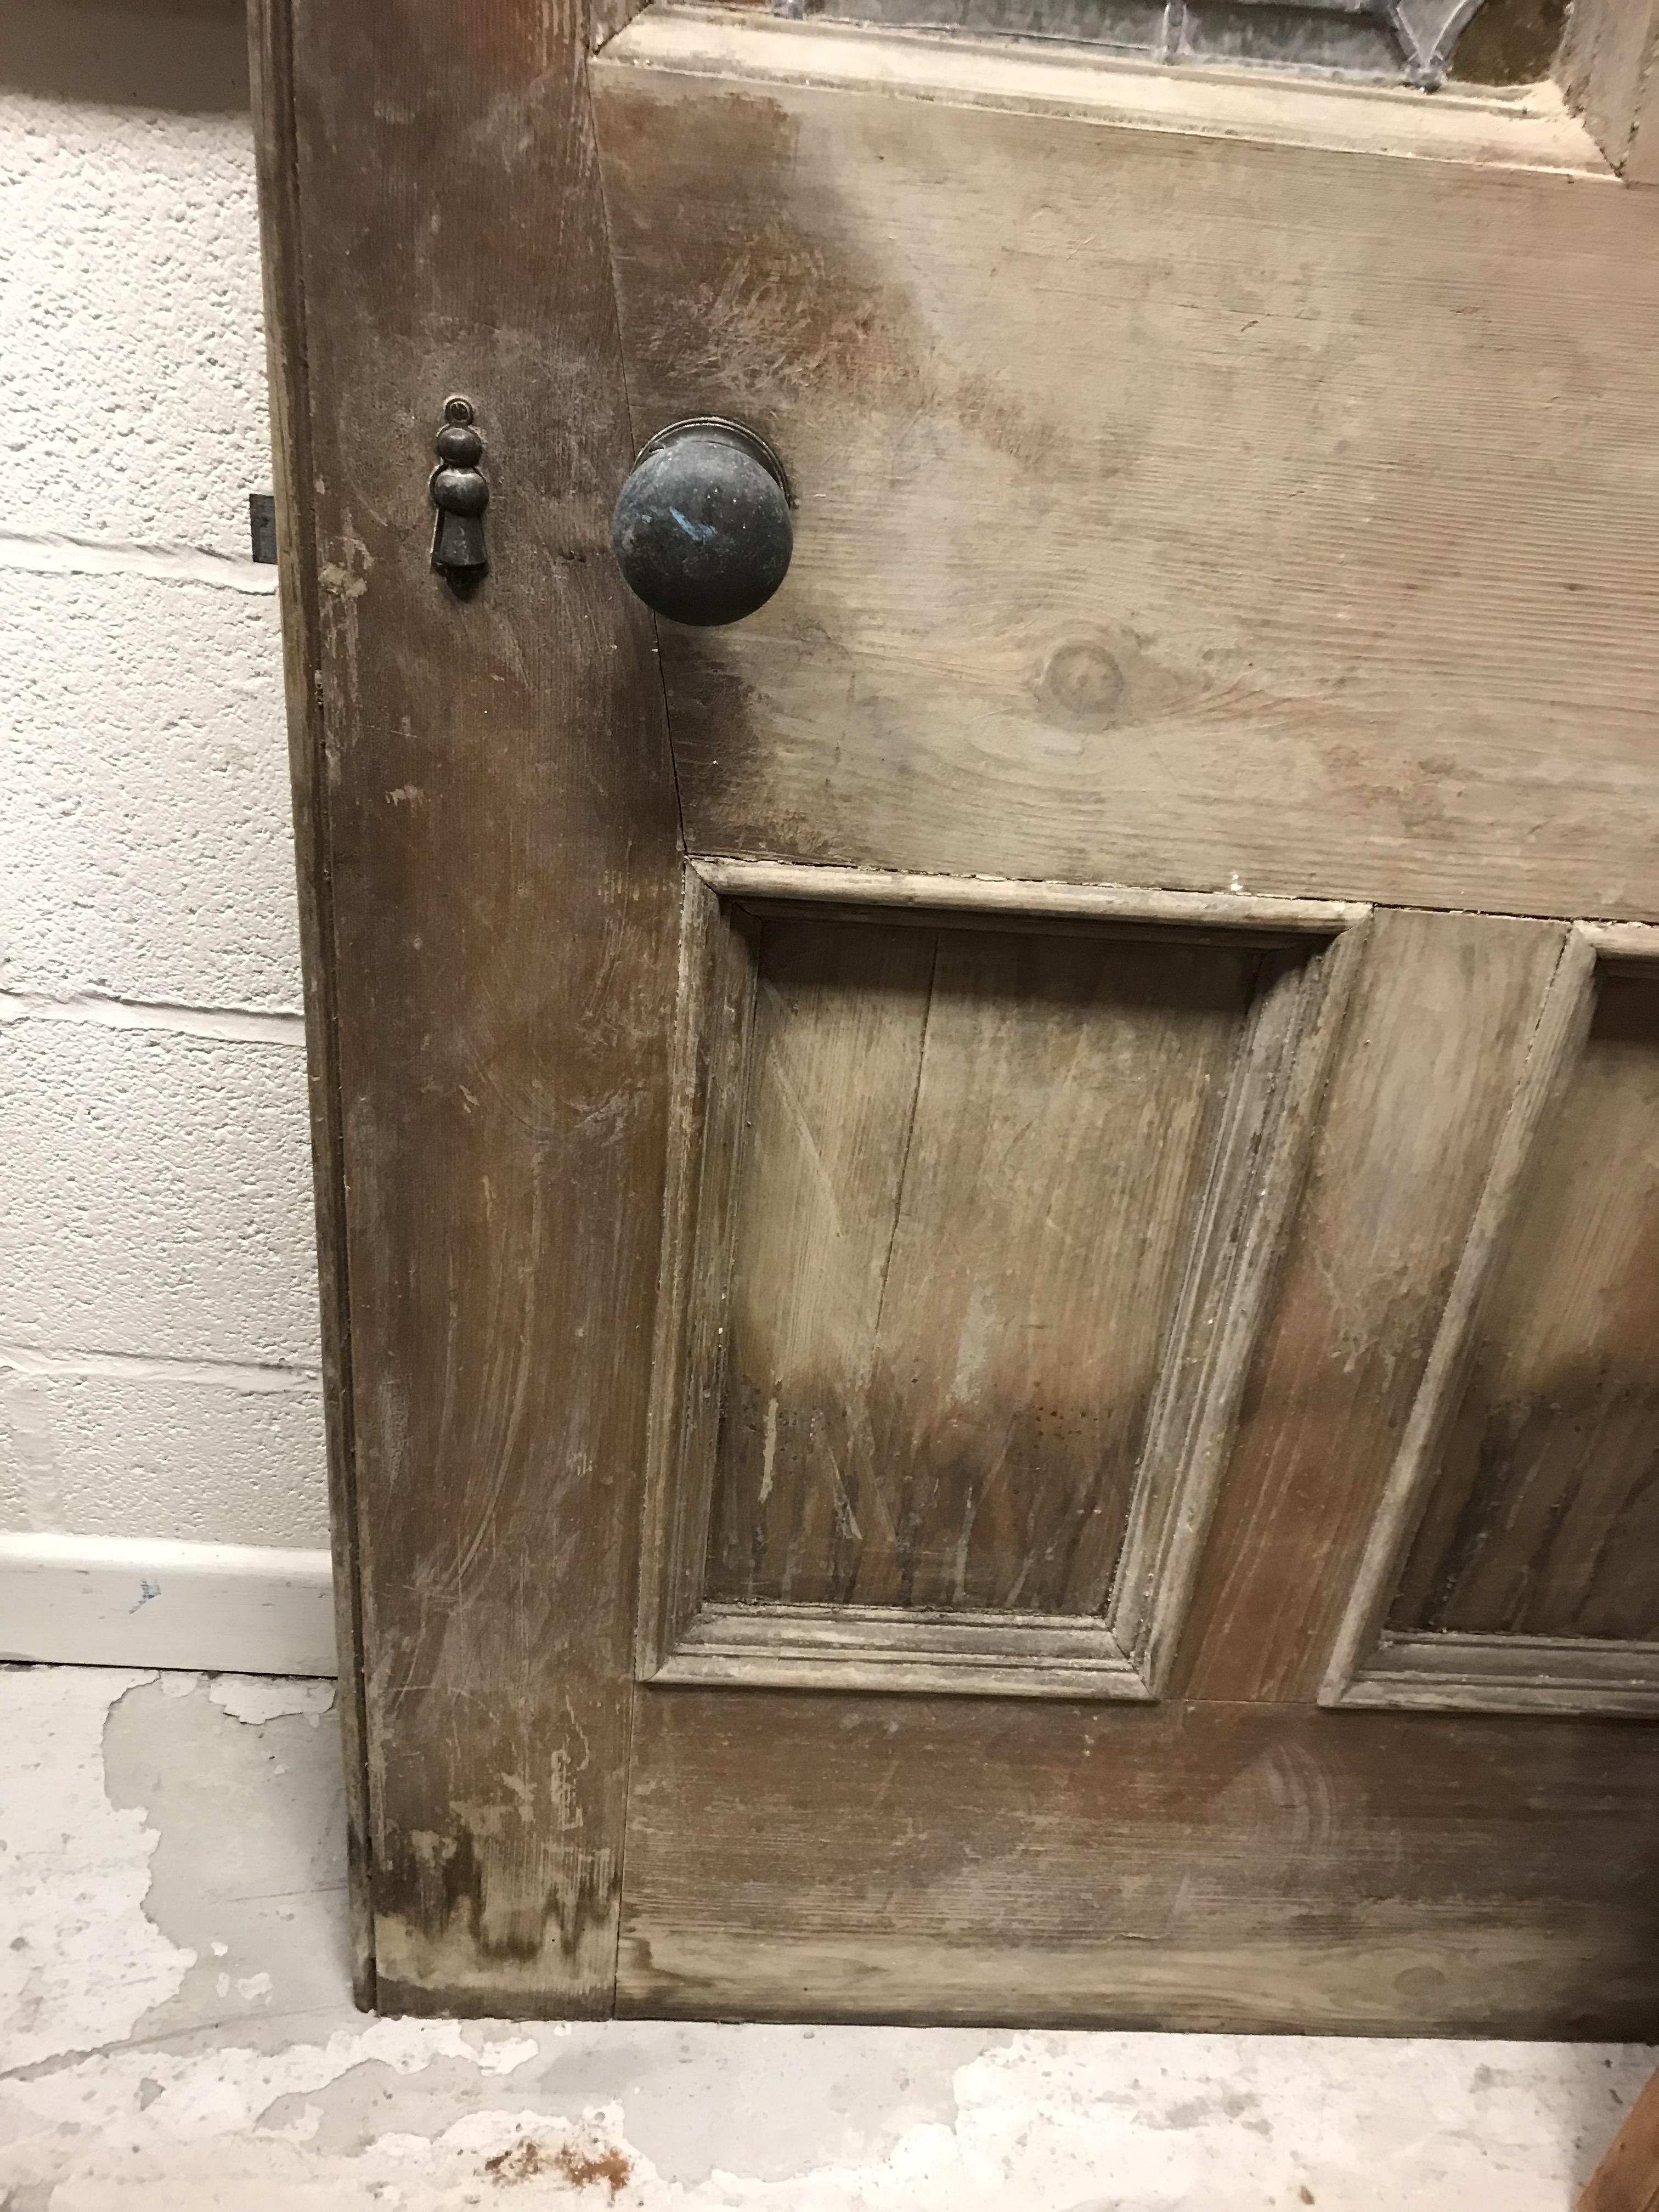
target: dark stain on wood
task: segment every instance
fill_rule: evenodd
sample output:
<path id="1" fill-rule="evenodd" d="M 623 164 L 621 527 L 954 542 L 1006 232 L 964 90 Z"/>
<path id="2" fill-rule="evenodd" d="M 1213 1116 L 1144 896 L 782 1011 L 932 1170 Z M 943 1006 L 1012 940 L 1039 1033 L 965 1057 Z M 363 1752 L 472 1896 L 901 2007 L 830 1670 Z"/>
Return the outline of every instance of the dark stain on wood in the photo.
<path id="1" fill-rule="evenodd" d="M 1659 2027 L 1659 1905 L 1650 1806 L 1659 1781 L 1659 1731 L 1583 1718 L 1538 1723 L 1446 1714 L 1330 1713 L 1262 1704 L 1096 1706 L 681 1690 L 641 1699 L 618 2009 L 633 2012 L 1103 2026 L 1652 2037 Z"/>
<path id="2" fill-rule="evenodd" d="M 1452 81 L 1477 85 L 1528 85 L 1547 78 L 1561 43 L 1571 0 L 1485 0 L 1457 40 L 1449 73 Z"/>
<path id="3" fill-rule="evenodd" d="M 1469 1373 L 1447 1438 L 1441 1469 L 1389 1622 L 1391 1628 L 1643 1639 L 1659 1636 L 1659 1591 L 1652 1569 L 1659 1540 L 1659 981 L 1650 970 L 1612 969 L 1599 976 L 1595 1012 L 1581 1060 L 1530 1164 L 1526 1187 L 1483 1304 Z"/>
<path id="4" fill-rule="evenodd" d="M 635 403 L 645 432 L 682 414 L 711 411 L 734 416 L 769 435 L 803 406 L 832 434 L 837 417 L 879 412 L 893 426 L 894 508 L 920 494 L 936 440 L 928 424 L 950 417 L 986 448 L 1008 456 L 1035 478 L 1061 465 L 1064 434 L 1024 399 L 1018 380 L 954 363 L 942 355 L 899 271 L 877 265 L 840 172 L 784 102 L 708 88 L 696 101 L 660 98 L 651 85 L 601 85 L 597 110 L 605 149 L 611 240 Z M 835 810 L 798 800 L 780 806 L 771 786 L 772 735 L 761 693 L 825 653 L 833 663 L 823 678 L 822 784 L 827 798 L 842 766 L 836 725 L 880 726 L 890 758 L 903 763 L 914 732 L 902 720 L 881 725 L 882 708 L 826 629 L 800 617 L 789 579 L 775 599 L 732 637 L 661 625 L 661 649 L 690 849 L 821 860 L 847 857 L 824 826 Z M 812 470 L 796 474 L 796 574 L 808 574 L 834 488 Z M 1101 674 L 1057 675 L 1060 717 L 1097 727 Z M 671 243 L 645 210 L 661 190 L 696 210 L 695 222 Z M 883 137 L 902 138 L 908 109 L 871 118 L 871 159 L 884 160 Z M 1132 435 L 1129 400 L 1121 394 L 1092 456 Z M 711 145 L 741 146 L 745 191 L 733 197 Z M 672 270 L 675 307 L 663 317 L 629 313 L 639 301 L 664 297 Z M 804 194 L 812 210 L 809 224 L 794 212 Z M 963 546 L 963 559 L 982 558 L 982 546 Z"/>
<path id="5" fill-rule="evenodd" d="M 740 639 L 664 635 L 693 840 L 918 868 L 1218 883 L 1459 902 L 1494 884 L 1530 913 L 1647 896 L 1640 812 L 1612 823 L 1607 792 L 1640 793 L 1630 736 L 1639 631 L 1588 653 L 1575 581 L 1611 625 L 1640 597 L 1638 520 L 1609 539 L 1608 472 L 1632 431 L 1621 382 L 1583 365 L 1637 353 L 1640 288 L 1605 313 L 1600 271 L 1639 267 L 1640 196 L 1453 164 L 1066 125 L 824 88 L 712 92 L 668 73 L 600 65 L 624 325 L 644 420 L 629 424 L 583 66 L 594 26 L 564 0 L 439 15 L 418 0 L 265 4 L 264 186 L 276 190 L 291 696 L 325 1251 L 334 1272 L 329 1370 L 348 1635 L 362 1639 L 362 1758 L 356 1762 L 380 2002 L 422 2012 L 596 2014 L 605 2010 L 1650 2037 L 1659 2030 L 1651 1808 L 1659 1737 L 1571 1715 L 1534 1723 L 1447 1712 L 1318 1711 L 1311 1701 L 1565 935 L 1486 912 L 1380 912 L 1189 1614 L 1174 1692 L 1163 1705 L 678 1686 L 629 1679 L 655 1304 L 675 930 L 675 795 L 645 617 L 618 580 L 605 540 L 633 441 L 672 413 L 726 409 L 817 456 L 800 471 L 798 566 Z M 787 1595 L 949 1607 L 1087 1607 L 1110 1577 L 1215 1102 L 1254 987 L 1251 955 L 1145 933 L 769 922 L 713 1581 L 747 1600 Z M 1605 1281 L 1526 1226 L 1422 1562 L 1427 1617 L 1628 1626 L 1638 1603 L 1620 1548 L 1659 1541 L 1650 1517 L 1654 1416 L 1636 1381 L 1654 1320 L 1655 1237 L 1642 1178 L 1609 1179 L 1652 1126 L 1656 1022 L 1616 988 L 1561 1185 L 1585 1218 L 1610 1223 Z M 490 444 L 494 568 L 458 606 L 428 567 L 430 425 L 447 392 L 472 394 Z M 1424 503 L 1420 395 L 1375 339 L 1380 296 L 1425 365 L 1462 469 Z M 508 2184 L 554 2172 L 615 2195 L 626 2158 L 529 2139 L 489 2166 Z M 1528 210 L 1549 283 L 1516 301 L 1464 239 Z M 1571 1359 L 1505 1367 L 1541 1282 L 1585 1323 Z M 1426 532 L 1448 580 L 1433 663 L 1399 653 Z M 1571 398 L 1562 445 L 1513 479 L 1490 428 Z M 965 511 L 1042 556 L 1024 578 L 951 526 Z M 1334 596 L 1356 485 L 1376 555 Z M 675 1327 L 717 1327 L 707 1269 Z M 1104 493 L 1056 533 L 1056 486 Z M 1594 725 L 1577 780 L 1557 774 L 1561 744 Z M 1108 545 L 1121 611 L 1095 625 Z M 1249 428 L 1218 471 L 1216 426 Z"/>
<path id="6" fill-rule="evenodd" d="M 762 924 L 752 1073 L 734 1251 L 726 1407 L 720 1437 L 708 1589 L 712 1598 L 1097 1613 L 1109 1594 L 1212 1136 L 1263 956 L 1253 945 L 1127 939 L 1102 932 L 1057 935 L 772 919 Z"/>
<path id="7" fill-rule="evenodd" d="M 1127 128 L 963 97 L 939 41 L 939 98 L 896 98 L 878 64 L 847 83 L 781 82 L 831 36 L 878 58 L 881 34 L 805 31 L 794 56 L 729 10 L 708 23 L 732 69 L 655 52 L 648 14 L 594 68 L 625 350 L 644 422 L 712 406 L 754 420 L 785 455 L 800 493 L 794 566 L 777 599 L 719 647 L 743 708 L 735 745 L 666 672 L 692 849 L 957 873 L 1345 894 L 1399 904 L 1527 913 L 1645 915 L 1652 902 L 1651 835 L 1636 805 L 1649 744 L 1638 641 L 1656 541 L 1612 459 L 1646 434 L 1625 362 L 1651 353 L 1656 296 L 1627 273 L 1650 269 L 1656 204 L 1477 157 L 1428 160 Z M 1042 683 L 1054 653 L 1102 617 L 1134 628 L 1163 678 L 1146 690 L 1127 665 L 1121 702 Z M 1402 458 L 1451 440 L 1459 465 L 1427 477 Z M 1523 450 L 1500 434 L 1509 420 L 1549 424 L 1549 442 Z M 1591 605 L 1629 648 L 1584 651 Z M 1360 514 L 1370 556 L 1350 557 Z"/>
<path id="8" fill-rule="evenodd" d="M 1382 1490 L 1419 1384 L 1498 1137 L 1514 1093 L 1565 933 L 1556 924 L 1400 911 L 1377 914 L 1276 1306 L 1247 1389 L 1237 1446 L 1209 1534 L 1177 1683 L 1194 1697 L 1297 1700 L 1316 1695 Z"/>
<path id="9" fill-rule="evenodd" d="M 610 505 L 632 453 L 582 64 L 586 25 L 580 7 L 522 0 L 442 17 L 413 0 L 372 0 L 362 8 L 297 9 L 293 27 L 295 197 L 306 319 L 311 539 L 297 550 L 319 585 L 307 672 L 325 727 L 332 942 L 307 950 L 334 979 L 355 1363 L 356 1461 L 380 2002 L 389 2008 L 580 2013 L 610 2009 L 624 1802 L 631 1612 L 664 1152 L 676 880 L 674 797 L 648 624 L 608 551 Z M 472 397 L 490 451 L 492 573 L 465 605 L 432 574 L 426 478 L 435 410 L 457 389 Z"/>
<path id="10" fill-rule="evenodd" d="M 783 103 L 760 94 L 710 91 L 696 102 L 658 100 L 645 88 L 644 97 L 600 102 L 616 255 L 647 272 L 662 245 L 634 221 L 635 194 L 616 191 L 614 180 L 645 174 L 693 198 L 700 210 L 694 258 L 681 268 L 686 311 L 671 325 L 644 325 L 626 333 L 631 359 L 649 391 L 699 391 L 713 412 L 741 407 L 759 429 L 767 430 L 770 406 L 805 396 L 825 404 L 873 375 L 882 392 L 917 406 L 927 399 L 918 331 L 905 291 L 829 242 L 836 234 L 833 219 L 811 235 L 789 221 L 786 195 L 765 192 L 765 179 L 795 174 L 803 158 L 799 121 Z M 774 216 L 756 222 L 754 206 L 721 199 L 711 147 L 739 144 Z M 837 182 L 814 163 L 814 184 L 836 198 Z"/>
<path id="11" fill-rule="evenodd" d="M 664 680 L 675 700 L 675 758 L 689 786 L 692 779 L 735 818 L 742 818 L 764 785 L 766 741 L 763 717 L 755 711 L 743 661 L 720 631 L 687 628 L 665 620 L 658 626 Z M 766 829 L 724 841 L 746 849 L 783 849 L 792 857 L 811 860 L 833 858 L 831 845 L 810 814 L 798 809 Z M 693 850 L 698 848 L 696 824 L 688 820 L 687 836 Z M 825 775 L 835 773 L 836 752 L 826 750 Z M 744 627 L 766 621 L 764 609 Z"/>

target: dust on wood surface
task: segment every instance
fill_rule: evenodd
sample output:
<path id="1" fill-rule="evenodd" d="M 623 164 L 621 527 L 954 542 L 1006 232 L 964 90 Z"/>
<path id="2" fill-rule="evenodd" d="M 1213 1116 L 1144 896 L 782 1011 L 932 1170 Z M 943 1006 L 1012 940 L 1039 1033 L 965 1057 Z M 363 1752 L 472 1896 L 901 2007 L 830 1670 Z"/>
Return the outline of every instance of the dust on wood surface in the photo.
<path id="1" fill-rule="evenodd" d="M 1046 106 L 1022 112 L 893 95 L 886 88 L 630 64 L 610 49 L 593 74 L 629 377 L 643 428 L 708 409 L 751 422 L 784 455 L 798 494 L 795 560 L 781 592 L 754 619 L 723 631 L 664 630 L 663 664 L 688 836 L 694 852 L 895 868 L 1327 896 L 1527 914 L 1659 915 L 1659 810 L 1650 772 L 1651 699 L 1659 683 L 1659 476 L 1642 367 L 1659 352 L 1659 198 L 1590 178 L 1104 125 Z"/>
<path id="2" fill-rule="evenodd" d="M 611 499 L 632 451 L 581 67 L 586 28 L 580 8 L 514 0 L 454 15 L 404 0 L 295 13 L 292 97 L 314 539 L 297 550 L 319 583 L 311 668 L 325 730 L 331 939 L 311 952 L 333 975 L 354 1382 L 356 1474 L 379 1998 L 387 2009 L 604 2013 L 611 2001 L 623 1810 L 632 1596 L 647 1376 L 642 1354 L 654 1303 L 672 981 L 676 816 L 647 622 L 619 580 L 607 541 Z M 454 392 L 475 404 L 490 484 L 489 578 L 464 602 L 430 568 L 432 437 Z"/>
<path id="3" fill-rule="evenodd" d="M 770 920 L 763 931 L 708 1585 L 710 1597 L 1096 1613 L 1104 1603 L 1121 1542 L 1201 1172 L 1261 956 L 1255 949 Z"/>

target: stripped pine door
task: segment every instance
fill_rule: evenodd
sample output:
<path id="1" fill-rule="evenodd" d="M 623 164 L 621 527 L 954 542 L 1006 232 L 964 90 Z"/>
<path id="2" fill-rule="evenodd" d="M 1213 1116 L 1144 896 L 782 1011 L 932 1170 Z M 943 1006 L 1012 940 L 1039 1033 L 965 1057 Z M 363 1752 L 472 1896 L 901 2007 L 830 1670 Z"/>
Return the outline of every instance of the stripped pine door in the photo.
<path id="1" fill-rule="evenodd" d="M 1659 1772 L 1659 475 L 1648 369 L 1659 346 L 1659 128 L 1642 105 L 1656 32 L 1638 0 L 1581 0 L 1567 26 L 1492 0 L 1453 50 L 1458 9 L 1303 10 L 1288 48 L 1279 10 L 1021 6 L 906 27 L 902 3 L 787 20 L 746 8 L 361 5 L 264 0 L 256 32 L 343 1630 L 349 1658 L 360 1984 L 386 2008 L 1659 2034 L 1654 1799 Z M 730 623 L 651 620 L 612 556 L 611 510 L 648 438 L 708 423 L 774 466 L 787 575 Z"/>

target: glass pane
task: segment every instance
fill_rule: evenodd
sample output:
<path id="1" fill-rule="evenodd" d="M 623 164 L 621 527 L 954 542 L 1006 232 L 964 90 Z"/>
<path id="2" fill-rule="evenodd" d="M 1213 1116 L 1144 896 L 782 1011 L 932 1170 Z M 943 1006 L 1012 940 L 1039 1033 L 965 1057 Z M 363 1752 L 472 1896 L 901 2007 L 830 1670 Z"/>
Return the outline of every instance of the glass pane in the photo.
<path id="1" fill-rule="evenodd" d="M 820 15 L 884 25 L 1088 43 L 1165 63 L 1259 66 L 1327 76 L 1436 86 L 1449 76 L 1464 83 L 1498 86 L 1531 82 L 1547 76 L 1565 24 L 1569 0 L 771 0 L 775 11 L 787 15 Z"/>
<path id="2" fill-rule="evenodd" d="M 1310 5 L 1261 4 L 1261 0 L 1189 0 L 1182 13 L 1180 46 L 1176 57 L 1214 64 L 1255 63 L 1325 74 L 1334 72 L 1394 80 L 1402 73 L 1401 46 L 1386 17 L 1380 14 Z"/>

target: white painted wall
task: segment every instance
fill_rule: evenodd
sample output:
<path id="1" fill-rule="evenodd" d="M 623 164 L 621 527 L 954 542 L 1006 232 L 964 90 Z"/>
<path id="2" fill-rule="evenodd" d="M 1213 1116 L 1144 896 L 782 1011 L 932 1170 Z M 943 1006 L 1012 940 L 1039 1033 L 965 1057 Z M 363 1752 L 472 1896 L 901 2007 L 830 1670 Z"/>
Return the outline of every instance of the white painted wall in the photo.
<path id="1" fill-rule="evenodd" d="M 248 561 L 246 493 L 270 485 L 252 159 L 240 0 L 0 0 L 0 386 L 10 471 L 30 487 L 0 509 L 0 1530 L 301 1547 L 326 1542 L 304 1072 L 275 574 Z"/>

